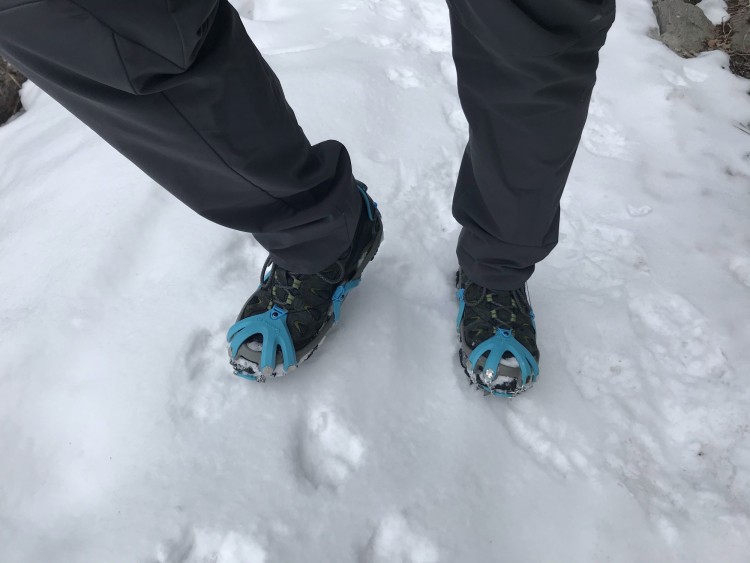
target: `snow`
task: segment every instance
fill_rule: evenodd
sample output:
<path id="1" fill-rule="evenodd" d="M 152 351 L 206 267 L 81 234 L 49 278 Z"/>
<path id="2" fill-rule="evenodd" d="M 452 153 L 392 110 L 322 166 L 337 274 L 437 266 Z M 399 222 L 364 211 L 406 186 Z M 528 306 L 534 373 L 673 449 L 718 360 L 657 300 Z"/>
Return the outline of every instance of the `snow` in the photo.
<path id="1" fill-rule="evenodd" d="M 702 9 L 709 20 L 715 25 L 719 25 L 724 21 L 728 21 L 729 18 L 727 10 L 727 6 L 725 0 L 703 0 L 698 3 L 698 6 Z"/>
<path id="2" fill-rule="evenodd" d="M 368 183 L 384 214 L 387 239 L 319 354 L 289 377 L 259 386 L 230 375 L 223 334 L 256 282 L 266 253 L 252 239 L 202 220 L 162 190 L 30 83 L 22 90 L 27 113 L 0 129 L 0 532 L 0 562 L 217 562 L 700 561 L 747 562 L 750 551 L 750 229 L 750 138 L 734 125 L 748 121 L 747 82 L 730 74 L 726 55 L 714 52 L 684 61 L 648 35 L 655 24 L 649 0 L 624 0 L 605 49 L 588 124 L 566 194 L 560 246 L 539 268 L 529 286 L 538 319 L 543 373 L 535 389 L 511 401 L 487 398 L 467 386 L 456 357 L 453 247 L 459 230 L 450 215 L 450 198 L 467 130 L 456 95 L 446 8 L 440 0 L 245 0 L 236 2 L 251 34 L 280 76 L 291 103 L 312 141 L 336 137 L 349 145 L 358 177 Z"/>

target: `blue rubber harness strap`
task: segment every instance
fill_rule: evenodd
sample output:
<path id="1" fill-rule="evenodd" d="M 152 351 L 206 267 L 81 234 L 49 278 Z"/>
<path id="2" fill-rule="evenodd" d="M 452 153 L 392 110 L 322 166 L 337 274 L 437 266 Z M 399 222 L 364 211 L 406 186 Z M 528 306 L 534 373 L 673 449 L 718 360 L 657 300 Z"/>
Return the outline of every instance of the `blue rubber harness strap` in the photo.
<path id="1" fill-rule="evenodd" d="M 466 304 L 465 301 L 465 290 L 466 289 L 462 288 L 457 291 L 456 295 L 459 301 L 459 309 L 456 324 L 457 331 L 460 330 L 460 324 L 463 318 L 464 313 Z"/>
<path id="2" fill-rule="evenodd" d="M 256 335 L 261 335 L 263 339 L 260 365 L 260 369 L 268 368 L 275 369 L 276 365 L 276 350 L 280 347 L 282 352 L 284 369 L 288 370 L 291 366 L 296 364 L 296 354 L 290 333 L 286 323 L 287 311 L 277 305 L 265 313 L 248 317 L 234 324 L 229 330 L 227 336 L 233 358 L 236 358 L 243 343 Z"/>
<path id="3" fill-rule="evenodd" d="M 521 370 L 522 385 L 527 385 L 530 379 L 533 383 L 539 375 L 538 363 L 531 353 L 514 336 L 512 331 L 507 329 L 498 329 L 494 336 L 482 342 L 473 350 L 468 359 L 473 369 L 481 357 L 488 353 L 484 368 L 497 374 L 500 363 L 506 352 L 510 353 L 517 361 Z M 460 288 L 456 294 L 459 301 L 459 310 L 457 320 L 457 330 L 460 330 L 460 325 L 465 312 L 465 288 Z M 534 316 L 532 311 L 531 318 L 534 323 Z"/>
<path id="4" fill-rule="evenodd" d="M 491 370 L 496 374 L 503 356 L 507 352 L 517 359 L 521 372 L 523 386 L 527 385 L 531 381 L 536 381 L 539 371 L 538 363 L 531 353 L 514 337 L 512 331 L 507 329 L 497 329 L 495 335 L 479 344 L 472 352 L 468 358 L 471 365 L 476 366 L 480 358 L 489 351 L 489 356 L 485 362 L 484 369 Z"/>
<path id="5" fill-rule="evenodd" d="M 338 322 L 342 304 L 349 292 L 355 288 L 361 283 L 361 279 L 355 279 L 339 286 L 337 288 L 332 298 L 333 306 L 334 322 Z"/>

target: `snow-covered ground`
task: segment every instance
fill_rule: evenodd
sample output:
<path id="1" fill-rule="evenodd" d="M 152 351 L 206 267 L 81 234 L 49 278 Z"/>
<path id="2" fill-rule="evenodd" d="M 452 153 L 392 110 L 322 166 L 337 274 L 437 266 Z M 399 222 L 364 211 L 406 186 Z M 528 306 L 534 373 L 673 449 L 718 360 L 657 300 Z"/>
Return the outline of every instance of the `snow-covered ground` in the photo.
<path id="1" fill-rule="evenodd" d="M 281 78 L 291 103 L 312 141 L 336 137 L 349 145 L 357 172 L 380 202 L 386 223 L 386 242 L 344 311 L 344 326 L 334 331 L 321 352 L 294 376 L 259 386 L 230 375 L 224 348 L 224 332 L 256 282 L 265 253 L 252 239 L 209 223 L 183 207 L 31 84 L 22 93 L 28 112 L 0 130 L 0 562 L 210 562 L 233 563 L 696 561 L 747 562 L 750 551 L 750 137 L 733 125 L 749 121 L 748 82 L 730 75 L 723 53 L 683 61 L 654 39 L 651 0 L 623 0 L 606 49 L 586 131 L 564 200 L 561 244 L 530 282 L 542 347 L 542 376 L 536 389 L 512 401 L 484 397 L 467 386 L 456 357 L 453 248 L 459 230 L 450 216 L 451 193 L 467 131 L 455 91 L 447 12 L 442 0 L 237 0 L 251 34 Z"/>

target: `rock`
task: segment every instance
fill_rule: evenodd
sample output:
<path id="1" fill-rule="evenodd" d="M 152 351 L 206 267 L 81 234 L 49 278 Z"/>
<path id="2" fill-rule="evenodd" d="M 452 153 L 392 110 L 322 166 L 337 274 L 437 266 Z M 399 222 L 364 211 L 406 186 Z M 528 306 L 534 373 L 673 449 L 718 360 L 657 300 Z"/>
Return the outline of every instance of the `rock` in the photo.
<path id="1" fill-rule="evenodd" d="M 750 53 L 750 8 L 736 12 L 730 19 L 730 25 L 732 29 L 731 50 L 744 53 Z"/>
<path id="2" fill-rule="evenodd" d="M 21 85 L 26 79 L 22 74 L 12 67 L 5 60 L 0 57 L 0 126 L 4 123 L 21 108 L 20 98 L 18 93 Z"/>
<path id="3" fill-rule="evenodd" d="M 653 7 L 657 20 L 662 41 L 671 49 L 681 55 L 691 55 L 705 50 L 707 41 L 714 36 L 714 26 L 700 8 L 683 0 L 662 0 L 656 2 Z"/>

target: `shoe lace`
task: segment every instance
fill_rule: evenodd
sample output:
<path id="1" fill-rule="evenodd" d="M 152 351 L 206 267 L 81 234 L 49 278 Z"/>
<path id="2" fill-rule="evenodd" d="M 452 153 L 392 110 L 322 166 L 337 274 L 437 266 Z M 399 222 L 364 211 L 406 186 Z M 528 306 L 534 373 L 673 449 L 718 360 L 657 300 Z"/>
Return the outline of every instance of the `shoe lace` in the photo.
<path id="1" fill-rule="evenodd" d="M 287 294 L 298 295 L 300 287 L 307 281 L 313 278 L 317 278 L 330 285 L 337 286 L 343 279 L 345 275 L 345 266 L 343 261 L 339 260 L 321 272 L 313 274 L 296 274 L 284 269 L 273 263 L 272 259 L 269 255 L 264 264 L 260 274 L 260 284 L 263 289 L 269 290 L 274 286 L 285 291 Z M 271 291 L 270 294 L 272 303 L 283 307 L 287 307 L 287 301 L 278 296 L 275 292 Z M 325 275 L 325 272 L 333 268 L 333 266 L 337 266 L 338 272 L 335 276 L 329 277 Z M 276 276 L 277 272 L 282 273 L 282 276 Z"/>
<path id="2" fill-rule="evenodd" d="M 525 315 L 530 315 L 531 309 L 529 298 L 525 286 L 514 290 L 498 291 L 493 291 L 468 281 L 465 287 L 465 304 L 475 310 L 485 310 L 489 315 L 481 315 L 476 318 L 491 324 L 499 324 L 501 328 L 513 330 L 512 323 L 519 308 Z M 481 291 L 473 292 L 469 289 L 473 286 Z M 470 293 L 477 293 L 476 298 L 469 298 Z M 489 307 L 479 307 L 484 303 L 489 304 Z"/>

